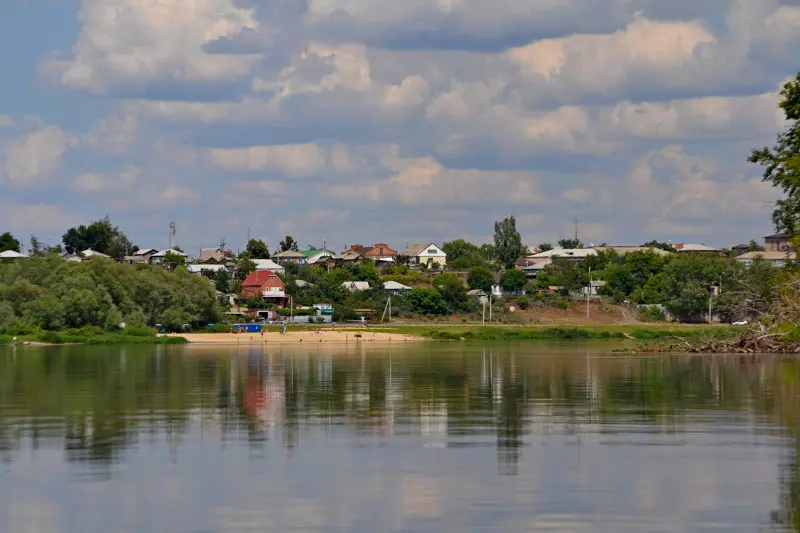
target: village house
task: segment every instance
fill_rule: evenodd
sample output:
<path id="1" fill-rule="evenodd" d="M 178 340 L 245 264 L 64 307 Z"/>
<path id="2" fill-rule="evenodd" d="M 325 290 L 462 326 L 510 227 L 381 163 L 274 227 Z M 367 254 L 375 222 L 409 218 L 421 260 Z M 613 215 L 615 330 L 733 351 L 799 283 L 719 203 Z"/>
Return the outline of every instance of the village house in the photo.
<path id="1" fill-rule="evenodd" d="M 222 264 L 228 262 L 230 259 L 226 252 L 218 248 L 202 248 L 200 254 L 194 262 L 200 264 Z"/>
<path id="2" fill-rule="evenodd" d="M 343 254 L 354 252 L 362 255 L 366 258 L 376 262 L 390 262 L 394 261 L 397 255 L 397 251 L 391 248 L 385 243 L 376 243 L 373 247 L 366 247 L 359 244 L 348 246 Z"/>
<path id="3" fill-rule="evenodd" d="M 792 250 L 791 239 L 791 234 L 787 233 L 782 233 L 764 237 L 764 247 L 766 252 L 786 252 Z"/>
<path id="4" fill-rule="evenodd" d="M 795 253 L 790 251 L 752 251 L 738 256 L 734 259 L 748 266 L 760 260 L 769 262 L 773 266 L 779 268 L 785 266 L 787 262 L 794 260 L 796 257 Z"/>
<path id="5" fill-rule="evenodd" d="M 151 255 L 149 261 L 152 264 L 163 264 L 164 260 L 167 255 L 175 255 L 186 259 L 187 255 L 179 250 L 173 249 L 165 249 L 167 250 L 160 251 L 156 253 Z"/>
<path id="6" fill-rule="evenodd" d="M 28 256 L 22 253 L 11 250 L 6 250 L 0 253 L 0 260 L 12 260 L 19 259 L 28 258 Z"/>
<path id="7" fill-rule="evenodd" d="M 286 264 L 291 263 L 299 265 L 303 265 L 307 264 L 306 256 L 301 252 L 293 250 L 287 250 L 273 255 L 272 258 L 278 263 L 282 265 Z"/>
<path id="8" fill-rule="evenodd" d="M 202 264 L 195 263 L 186 265 L 187 271 L 194 274 L 201 274 L 204 272 L 212 272 L 216 273 L 222 270 L 226 270 L 230 271 L 229 267 L 225 265 L 221 264 Z"/>
<path id="9" fill-rule="evenodd" d="M 429 267 L 435 266 L 442 267 L 446 266 L 446 261 L 447 255 L 443 250 L 433 243 L 425 245 L 417 244 L 410 246 L 402 252 L 402 255 L 409 257 L 411 264 Z"/>
<path id="10" fill-rule="evenodd" d="M 397 295 L 404 294 L 411 291 L 412 287 L 404 285 L 398 282 L 394 281 L 388 281 L 384 283 L 384 290 L 389 293 L 393 295 Z"/>
<path id="11" fill-rule="evenodd" d="M 534 278 L 549 265 L 555 260 L 566 260 L 577 263 L 581 262 L 590 256 L 597 255 L 598 251 L 593 248 L 565 249 L 563 248 L 553 248 L 553 249 L 528 256 L 524 261 L 528 265 L 520 268 L 529 278 Z"/>
<path id="12" fill-rule="evenodd" d="M 312 265 L 322 262 L 325 260 L 336 256 L 336 254 L 330 250 L 310 249 L 311 250 L 300 251 L 303 255 L 305 260 L 305 264 Z"/>
<path id="13" fill-rule="evenodd" d="M 285 272 L 285 268 L 277 263 L 270 259 L 250 259 L 255 265 L 255 271 L 263 271 L 270 270 L 278 274 L 282 274 Z"/>
<path id="14" fill-rule="evenodd" d="M 717 255 L 721 253 L 719 249 L 699 243 L 681 243 L 673 245 L 678 253 L 712 254 Z"/>
<path id="15" fill-rule="evenodd" d="M 269 303 L 274 303 L 280 307 L 284 307 L 289 304 L 289 299 L 285 292 L 285 287 L 281 279 L 272 271 L 254 271 L 249 274 L 242 283 L 241 294 L 243 298 L 260 298 Z"/>
<path id="16" fill-rule="evenodd" d="M 355 293 L 356 292 L 362 292 L 370 290 L 370 286 L 368 282 L 364 281 L 348 281 L 342 283 L 342 286 L 351 292 Z"/>
<path id="17" fill-rule="evenodd" d="M 638 252 L 643 253 L 651 253 L 662 256 L 672 255 L 672 253 L 657 247 L 647 246 L 612 245 L 595 246 L 593 249 L 599 252 L 610 252 L 612 251 L 621 256 L 625 256 L 629 253 L 634 253 Z"/>

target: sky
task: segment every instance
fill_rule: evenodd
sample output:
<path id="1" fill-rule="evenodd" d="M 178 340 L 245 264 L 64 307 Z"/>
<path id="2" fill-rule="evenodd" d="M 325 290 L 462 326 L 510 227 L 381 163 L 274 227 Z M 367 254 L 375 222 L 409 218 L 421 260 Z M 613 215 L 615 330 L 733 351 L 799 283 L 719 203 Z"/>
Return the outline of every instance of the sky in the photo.
<path id="1" fill-rule="evenodd" d="M 800 0 L 403 0 L 9 0 L 0 3 L 0 48 L 5 82 L 0 85 L 0 230 L 56 244 L 67 228 L 108 215 L 140 247 L 166 248 L 171 220 L 177 224 L 175 242 L 188 251 L 226 242 L 231 249 L 244 248 L 248 233 L 274 247 L 288 233 L 302 244 L 342 250 L 349 244 L 384 242 L 393 247 L 463 238 L 479 243 L 491 241 L 494 221 L 513 214 L 526 245 L 573 236 L 576 219 L 584 243 L 639 244 L 652 239 L 729 246 L 771 234 L 770 214 L 780 193 L 761 180 L 761 169 L 746 162 L 750 149 L 771 145 L 786 125 L 777 104 L 779 86 L 800 71 Z"/>

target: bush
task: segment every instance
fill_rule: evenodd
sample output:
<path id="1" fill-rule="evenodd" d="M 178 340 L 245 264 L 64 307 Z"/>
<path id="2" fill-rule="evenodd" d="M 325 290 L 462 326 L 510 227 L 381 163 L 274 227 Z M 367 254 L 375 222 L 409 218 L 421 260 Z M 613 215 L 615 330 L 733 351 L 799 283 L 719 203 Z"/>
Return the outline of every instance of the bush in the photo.
<path id="1" fill-rule="evenodd" d="M 152 328 L 144 326 L 126 326 L 123 332 L 126 335 L 137 337 L 148 337 L 155 336 L 156 334 L 155 330 Z"/>
<path id="2" fill-rule="evenodd" d="M 530 305 L 529 299 L 526 297 L 519 297 L 521 298 L 517 298 L 517 305 L 522 309 L 527 309 Z"/>
<path id="3" fill-rule="evenodd" d="M 561 297 L 562 298 L 557 298 L 554 304 L 555 307 L 559 309 L 566 310 L 569 308 L 569 303 L 568 299 Z"/>

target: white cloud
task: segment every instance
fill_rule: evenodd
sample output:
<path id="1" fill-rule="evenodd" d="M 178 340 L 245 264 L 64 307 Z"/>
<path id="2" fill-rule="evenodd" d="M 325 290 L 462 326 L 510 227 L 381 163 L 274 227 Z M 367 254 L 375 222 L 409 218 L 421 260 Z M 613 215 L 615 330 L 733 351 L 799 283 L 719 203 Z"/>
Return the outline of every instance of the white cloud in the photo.
<path id="1" fill-rule="evenodd" d="M 201 200 L 202 196 L 199 191 L 178 185 L 174 184 L 170 184 L 158 194 L 158 199 L 168 205 L 193 204 L 197 203 Z"/>
<path id="2" fill-rule="evenodd" d="M 128 190 L 139 182 L 141 174 L 141 169 L 133 165 L 129 165 L 118 173 L 84 173 L 77 175 L 74 182 L 76 187 L 80 190 L 87 192 L 98 192 L 103 191 L 108 192 L 109 190 L 118 191 Z"/>
<path id="3" fill-rule="evenodd" d="M 229 149 L 217 148 L 211 149 L 209 153 L 211 161 L 219 168 L 231 171 L 262 171 L 283 173 L 290 177 L 311 177 L 320 172 L 326 166 L 326 152 L 314 144 L 296 145 L 256 146 L 239 149 Z"/>
<path id="4" fill-rule="evenodd" d="M 3 145 L 0 137 L 0 182 L 4 182 L 12 187 L 31 187 L 40 185 L 53 175 L 60 165 L 63 157 L 69 146 L 75 143 L 75 137 L 63 131 L 59 127 L 50 125 L 41 125 L 36 130 L 8 140 Z"/>
<path id="5" fill-rule="evenodd" d="M 167 2 L 156 0 L 84 0 L 79 16 L 82 26 L 81 33 L 69 59 L 52 59 L 44 63 L 45 69 L 55 74 L 62 83 L 73 88 L 101 94 L 117 91 L 125 92 L 133 86 L 155 82 L 194 83 L 228 82 L 246 77 L 261 55 L 231 55 L 206 53 L 204 46 L 217 39 L 236 36 L 246 29 L 256 29 L 258 24 L 253 17 L 252 10 L 237 8 L 232 0 L 174 0 Z"/>

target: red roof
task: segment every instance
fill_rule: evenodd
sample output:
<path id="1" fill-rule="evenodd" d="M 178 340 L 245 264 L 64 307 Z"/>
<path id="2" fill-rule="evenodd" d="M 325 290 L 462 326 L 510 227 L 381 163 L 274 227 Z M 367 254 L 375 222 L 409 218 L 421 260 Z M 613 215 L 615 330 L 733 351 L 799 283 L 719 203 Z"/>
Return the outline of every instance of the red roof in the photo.
<path id="1" fill-rule="evenodd" d="M 272 276 L 276 276 L 274 272 L 269 270 L 263 271 L 255 271 L 250 273 L 245 279 L 242 283 L 243 287 L 249 286 L 260 287 Z"/>

